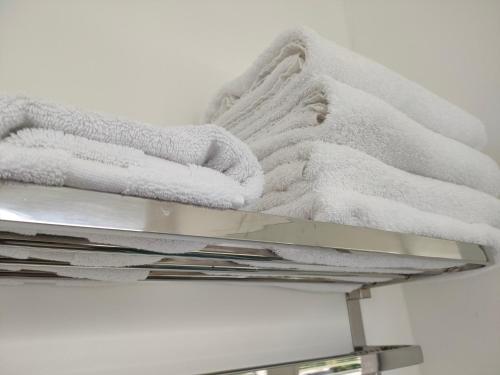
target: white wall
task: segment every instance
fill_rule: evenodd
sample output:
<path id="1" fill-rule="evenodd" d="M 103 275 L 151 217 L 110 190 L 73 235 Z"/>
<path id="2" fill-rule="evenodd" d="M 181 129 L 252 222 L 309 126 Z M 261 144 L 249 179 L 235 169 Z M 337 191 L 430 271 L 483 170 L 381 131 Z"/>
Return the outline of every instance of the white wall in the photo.
<path id="1" fill-rule="evenodd" d="M 0 91 L 21 92 L 87 108 L 110 112 L 158 124 L 173 125 L 197 122 L 211 95 L 224 82 L 241 73 L 278 32 L 292 26 L 302 24 L 311 25 L 326 36 L 343 44 L 348 44 L 342 1 L 320 0 L 252 0 L 190 0 L 145 1 L 131 0 L 82 1 L 52 0 L 0 0 Z"/>
<path id="2" fill-rule="evenodd" d="M 483 120 L 489 134 L 490 141 L 486 151 L 500 162 L 500 1 L 476 0 L 370 0 L 348 0 L 346 4 L 346 12 L 353 49 L 381 62 L 465 108 Z M 500 371 L 500 268 L 487 274 L 462 280 L 407 284 L 403 289 L 416 342 L 423 346 L 425 360 L 420 372 L 425 375 L 444 374 L 464 374 L 497 375 Z M 395 305 L 395 292 L 381 289 L 377 295 L 380 304 Z"/>
<path id="3" fill-rule="evenodd" d="M 344 294 L 332 294 L 310 293 L 276 287 L 264 287 L 251 284 L 210 282 L 206 283 L 180 281 L 176 282 L 147 282 L 127 285 L 75 282 L 64 285 L 43 284 L 0 285 L 0 374 L 5 375 L 114 375 L 195 374 L 324 356 L 349 352 L 351 348 Z"/>

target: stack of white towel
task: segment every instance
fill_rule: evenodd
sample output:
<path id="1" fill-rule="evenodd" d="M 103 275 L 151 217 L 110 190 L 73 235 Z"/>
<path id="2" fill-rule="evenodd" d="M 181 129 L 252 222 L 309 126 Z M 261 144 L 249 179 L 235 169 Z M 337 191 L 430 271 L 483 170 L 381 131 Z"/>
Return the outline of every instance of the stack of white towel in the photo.
<path id="1" fill-rule="evenodd" d="M 261 162 L 265 175 L 264 197 L 248 205 L 248 209 L 283 215 L 355 225 L 477 243 L 500 249 L 500 172 L 497 163 L 479 151 L 486 144 L 486 133 L 480 121 L 450 103 L 388 69 L 335 44 L 306 29 L 294 29 L 279 36 L 244 74 L 224 86 L 212 101 L 204 120 L 224 127 L 247 143 Z"/>

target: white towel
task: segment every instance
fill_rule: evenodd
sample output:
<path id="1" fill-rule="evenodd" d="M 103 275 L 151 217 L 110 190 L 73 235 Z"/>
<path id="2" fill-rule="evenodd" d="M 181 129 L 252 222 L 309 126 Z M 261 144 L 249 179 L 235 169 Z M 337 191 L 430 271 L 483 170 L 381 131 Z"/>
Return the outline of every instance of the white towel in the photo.
<path id="1" fill-rule="evenodd" d="M 422 259 L 390 254 L 377 254 L 365 252 L 357 253 L 342 252 L 332 249 L 312 247 L 288 246 L 272 245 L 273 251 L 284 259 L 290 260 L 294 262 L 272 261 L 273 262 L 264 261 L 238 260 L 237 263 L 263 268 L 286 269 L 294 268 L 299 270 L 310 271 L 349 272 L 353 273 L 360 272 L 399 274 L 416 274 L 428 270 L 433 270 L 443 268 L 449 268 L 463 265 L 464 262 L 455 260 L 433 259 Z"/>
<path id="2" fill-rule="evenodd" d="M 38 259 L 69 263 L 74 266 L 99 267 L 123 267 L 152 264 L 157 262 L 164 258 L 164 255 L 160 255 L 135 253 L 126 253 L 128 252 L 119 253 L 100 251 L 69 250 L 58 248 L 50 248 L 27 246 L 0 245 L 0 255 L 3 256 L 16 259 Z"/>
<path id="3" fill-rule="evenodd" d="M 499 263 L 500 239 L 500 230 L 489 225 L 477 223 L 473 224 L 442 215 L 420 210 L 399 202 L 374 196 L 356 193 L 350 190 L 346 191 L 325 188 L 308 193 L 298 199 L 290 199 L 288 203 L 274 207 L 264 212 L 275 215 L 299 217 L 319 221 L 377 229 L 399 233 L 404 233 L 481 245 L 486 251 L 489 260 L 495 263 Z M 281 250 L 278 255 L 293 261 L 314 264 L 338 264 L 337 254 L 327 250 L 320 252 L 312 252 L 308 249 L 293 248 Z M 368 267 L 377 264 L 385 264 L 384 267 L 391 268 L 384 258 L 380 259 L 374 256 L 367 264 L 364 260 L 359 261 L 354 257 L 351 262 Z M 414 268 L 425 269 L 425 263 L 434 263 L 424 259 L 414 261 L 421 264 Z M 435 263 L 435 268 L 439 268 L 439 264 Z M 403 259 L 398 261 L 404 263 Z"/>
<path id="4" fill-rule="evenodd" d="M 259 200 L 247 207 L 247 209 L 280 215 L 359 226 L 479 244 L 500 250 L 500 201 L 490 195 L 465 187 L 411 174 L 387 165 L 374 158 L 345 146 L 316 142 L 308 142 L 293 146 L 293 161 L 280 163 L 266 174 L 266 194 Z"/>
<path id="5" fill-rule="evenodd" d="M 330 189 L 353 192 L 382 198 L 406 204 L 421 210 L 449 216 L 468 223 L 484 223 L 500 229 L 500 201 L 491 195 L 466 187 L 412 174 L 387 165 L 375 158 L 346 146 L 319 142 L 303 142 L 277 152 L 262 161 L 266 175 L 265 196 L 248 207 L 258 211 L 262 211 L 297 198 L 314 189 Z"/>
<path id="6" fill-rule="evenodd" d="M 232 119 L 225 121 L 217 121 L 219 125 L 224 126 L 249 145 L 259 159 L 264 161 L 273 153 L 307 140 L 317 140 L 346 145 L 366 153 L 394 167 L 416 174 L 471 187 L 496 196 L 500 194 L 500 170 L 495 162 L 484 154 L 468 146 L 427 129 L 383 101 L 369 94 L 336 81 L 326 76 L 310 77 L 303 87 L 287 85 L 274 95 L 265 99 L 257 110 L 254 100 L 243 96 L 234 107 L 227 112 Z"/>
<path id="7" fill-rule="evenodd" d="M 436 132 L 464 143 L 476 148 L 482 148 L 486 142 L 485 128 L 479 120 L 415 83 L 408 80 L 383 66 L 323 38 L 312 31 L 304 28 L 299 28 L 284 32 L 266 49 L 246 72 L 235 80 L 225 85 L 214 98 L 206 114 L 205 121 L 212 122 L 226 121 L 225 112 L 235 105 L 239 98 L 252 94 L 257 106 L 289 81 L 294 81 L 299 86 L 307 81 L 307 76 L 312 74 L 328 75 L 338 81 L 371 94 L 383 100 L 422 125 Z"/>
<path id="8" fill-rule="evenodd" d="M 44 266 L 23 264 L 0 264 L 0 270 L 4 270 L 8 271 L 17 272 L 24 270 L 33 271 L 41 271 L 53 273 L 65 277 L 80 279 L 84 279 L 109 282 L 130 282 L 141 281 L 147 279 L 150 271 L 146 269 L 141 269 L 137 268 L 133 269 L 127 269 L 107 267 L 61 267 L 48 265 Z"/>
<path id="9" fill-rule="evenodd" d="M 102 234 L 98 233 L 84 234 L 79 230 L 75 230 L 72 226 L 64 227 L 57 227 L 42 225 L 32 225 L 28 227 L 24 227 L 19 225 L 14 222 L 0 222 L 0 231 L 16 233 L 25 236 L 47 235 L 56 236 L 66 236 L 86 239 L 92 243 L 114 245 L 128 248 L 144 250 L 160 254 L 179 254 L 198 251 L 203 249 L 208 245 L 216 243 L 208 240 L 195 240 L 171 239 L 159 238 L 151 235 L 138 233 L 133 236 L 129 234 L 124 235 L 119 232 L 115 234 Z M 120 257 L 113 257 L 113 262 L 118 265 L 128 262 L 129 256 Z M 20 250 L 21 260 L 27 256 L 26 251 Z M 44 258 L 51 260 L 58 260 L 51 258 Z M 9 256 L 14 256 L 12 251 Z"/>
<path id="10" fill-rule="evenodd" d="M 0 96 L 0 178 L 47 185 L 66 186 L 125 194 L 223 208 L 237 208 L 261 195 L 263 179 L 259 164 L 246 145 L 223 129 L 213 125 L 171 127 L 161 128 L 104 115 L 76 110 L 22 97 Z"/>

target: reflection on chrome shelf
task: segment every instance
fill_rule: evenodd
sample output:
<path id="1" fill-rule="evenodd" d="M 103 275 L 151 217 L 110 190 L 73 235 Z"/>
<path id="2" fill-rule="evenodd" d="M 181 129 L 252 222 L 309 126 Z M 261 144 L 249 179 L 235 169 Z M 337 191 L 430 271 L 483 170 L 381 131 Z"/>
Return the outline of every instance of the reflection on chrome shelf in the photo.
<path id="1" fill-rule="evenodd" d="M 483 248 L 476 245 L 425 237 L 329 223 L 308 221 L 270 215 L 230 210 L 220 210 L 98 192 L 58 187 L 48 187 L 25 184 L 0 184 L 0 248 L 10 247 L 12 252 L 4 251 L 0 260 L 0 277 L 45 278 L 74 277 L 92 273 L 101 267 L 86 267 L 81 265 L 77 273 L 73 264 L 39 256 L 40 252 L 25 256 L 21 260 L 15 253 L 16 249 L 37 248 L 46 252 L 61 250 L 69 253 L 82 251 L 142 257 L 155 256 L 155 261 L 114 268 L 144 275 L 141 279 L 164 280 L 168 279 L 303 282 L 343 284 L 348 289 L 380 285 L 480 267 L 488 263 Z M 380 268 L 333 266 L 315 266 L 280 257 L 268 247 L 278 245 L 285 248 L 299 246 L 306 252 L 312 247 L 338 250 L 343 254 L 395 257 L 402 261 L 406 259 L 416 260 L 420 268 L 404 261 L 404 266 Z M 128 244 L 133 239 L 187 240 L 202 244 L 197 250 L 180 254 L 163 254 L 158 261 L 159 254 L 138 248 L 91 242 L 87 238 L 105 235 L 119 236 Z M 422 262 L 427 262 L 430 266 L 422 267 Z"/>
<path id="2" fill-rule="evenodd" d="M 336 357 L 313 360 L 295 362 L 265 366 L 259 368 L 238 370 L 216 373 L 222 375 L 331 375 L 337 375 L 341 374 L 350 375 L 374 375 L 381 371 L 410 366 L 422 363 L 423 357 L 420 347 L 416 346 L 395 346 L 391 347 L 369 347 L 362 351 Z"/>

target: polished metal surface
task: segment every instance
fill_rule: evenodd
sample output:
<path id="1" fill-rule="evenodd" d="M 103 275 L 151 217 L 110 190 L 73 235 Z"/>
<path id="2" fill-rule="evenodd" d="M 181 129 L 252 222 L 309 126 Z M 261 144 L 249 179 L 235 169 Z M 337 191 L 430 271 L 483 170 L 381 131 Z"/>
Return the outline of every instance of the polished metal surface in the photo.
<path id="1" fill-rule="evenodd" d="M 119 267 L 89 266 L 73 266 L 68 263 L 38 259 L 16 259 L 0 256 L 0 270 L 8 271 L 14 268 L 16 273 L 9 275 L 20 277 L 25 271 L 27 277 L 32 276 L 34 270 L 47 273 L 57 278 L 57 272 L 65 271 L 77 268 L 81 270 L 99 270 L 104 271 L 108 269 L 146 270 L 150 275 L 146 278 L 150 280 L 167 279 L 229 280 L 311 282 L 353 284 L 357 286 L 367 282 L 383 281 L 403 276 L 396 275 L 373 273 L 367 274 L 344 272 L 305 271 L 294 269 L 259 268 L 248 266 L 233 265 L 229 262 L 214 262 L 206 263 L 203 259 L 198 262 L 190 259 L 166 259 L 150 265 Z M 9 274 L 3 272 L 4 276 Z"/>
<path id="2" fill-rule="evenodd" d="M 260 271 L 268 273 L 272 272 L 315 275 L 344 276 L 366 276 L 376 279 L 384 279 L 389 278 L 395 280 L 406 279 L 409 275 L 388 272 L 359 270 L 355 271 L 344 270 L 340 267 L 329 269 L 322 268 L 301 270 L 304 265 L 280 258 L 267 250 L 261 250 L 265 253 L 255 253 L 256 249 L 232 248 L 210 246 L 202 250 L 180 254 L 164 254 L 162 259 L 153 263 L 137 267 L 152 269 L 183 269 L 213 271 L 246 271 L 253 272 Z M 67 252 L 77 252 L 83 250 L 104 253 L 125 253 L 129 256 L 143 255 L 147 252 L 130 248 L 105 245 L 101 248 L 99 244 L 90 243 L 86 240 L 65 237 L 41 235 L 31 236 L 26 236 L 10 233 L 0 232 L 0 248 L 6 244 L 11 248 L 19 247 L 42 248 L 47 253 L 63 249 Z M 0 263 L 7 261 L 25 264 L 50 264 L 71 266 L 67 263 L 34 258 L 26 259 L 12 259 L 0 256 Z M 252 260 L 251 264 L 244 264 L 245 260 Z M 408 273 L 419 270 L 408 269 Z M 442 270 L 434 270 L 435 273 Z M 154 253 L 155 257 L 160 254 Z"/>
<path id="3" fill-rule="evenodd" d="M 34 235 L 22 235 L 14 233 L 0 231 L 0 244 L 9 245 L 19 245 L 70 250 L 79 250 L 109 252 L 115 252 L 137 254 L 153 254 L 158 255 L 158 253 L 139 249 L 121 246 L 91 242 L 84 238 L 40 234 Z M 191 253 L 185 253 L 189 256 L 208 257 L 255 260 L 282 260 L 269 249 L 258 249 L 241 247 L 241 246 L 236 247 L 207 245 L 205 248 Z"/>
<path id="4" fill-rule="evenodd" d="M 371 287 L 436 275 L 445 272 L 455 271 L 455 268 L 426 270 L 406 269 L 398 271 L 399 273 L 359 269 L 344 270 L 340 267 L 311 269 L 304 265 L 280 258 L 267 250 L 256 253 L 256 249 L 234 248 L 223 246 L 210 246 L 202 250 L 181 254 L 164 254 L 160 260 L 156 260 L 159 254 L 155 253 L 155 261 L 150 264 L 112 268 L 129 269 L 141 269 L 149 271 L 149 279 L 161 280 L 166 279 L 217 280 L 237 280 L 303 282 L 341 282 Z M 126 254 L 130 256 L 143 256 L 149 252 L 130 248 L 92 243 L 85 239 L 50 235 L 40 235 L 30 236 L 4 232 L 0 232 L 0 249 L 5 245 L 12 249 L 18 247 L 22 249 L 31 248 L 39 248 L 44 250 L 46 255 L 53 251 L 79 252 L 83 250 L 89 252 Z M 58 277 L 55 271 L 64 271 L 76 267 L 69 263 L 38 258 L 18 259 L 0 256 L 0 266 L 17 267 L 16 272 L 2 272 L 0 277 L 37 277 L 33 272 L 35 267 L 44 272 L 43 277 Z M 360 289 L 363 295 L 357 295 L 356 292 L 350 293 L 351 299 L 361 298 L 370 290 Z M 94 269 L 99 268 L 105 271 L 106 267 L 86 267 Z M 244 263 L 250 259 L 249 265 Z M 463 265 L 473 267 L 478 265 Z M 66 271 L 59 274 L 68 274 Z"/>
<path id="5" fill-rule="evenodd" d="M 367 288 L 362 288 L 355 291 L 351 292 L 346 295 L 346 299 L 347 301 L 354 300 L 358 300 L 371 298 L 371 290 Z"/>
<path id="6" fill-rule="evenodd" d="M 265 366 L 207 374 L 205 375 L 285 375 L 327 375 L 342 374 L 373 375 L 383 371 L 415 365 L 423 362 L 423 357 L 422 352 L 419 346 L 387 346 L 385 347 L 368 347 L 360 351 L 344 355 L 327 358 L 323 358 Z"/>
<path id="7" fill-rule="evenodd" d="M 482 265 L 487 263 L 487 258 L 481 248 L 476 245 L 425 237 L 329 223 L 309 221 L 256 213 L 231 210 L 220 210 L 98 192 L 58 187 L 48 187 L 26 184 L 2 183 L 0 187 L 0 226 L 14 226 L 25 230 L 56 227 L 59 233 L 84 237 L 87 233 L 118 234 L 125 236 L 157 238 L 170 238 L 218 240 L 221 244 L 243 246 L 247 244 L 284 244 L 330 248 L 352 252 L 356 251 L 459 260 L 472 264 Z"/>
<path id="8" fill-rule="evenodd" d="M 365 347 L 367 344 L 362 316 L 360 301 L 359 299 L 349 298 L 349 294 L 347 294 L 346 301 L 348 312 L 352 343 L 355 350 Z"/>
<path id="9" fill-rule="evenodd" d="M 406 346 L 404 347 L 400 347 L 395 350 L 377 350 L 377 357 L 380 371 L 394 370 L 399 368 L 406 367 L 411 363 L 411 365 L 419 364 L 424 362 L 423 354 L 420 346 Z M 366 350 L 370 350 L 369 346 Z"/>

